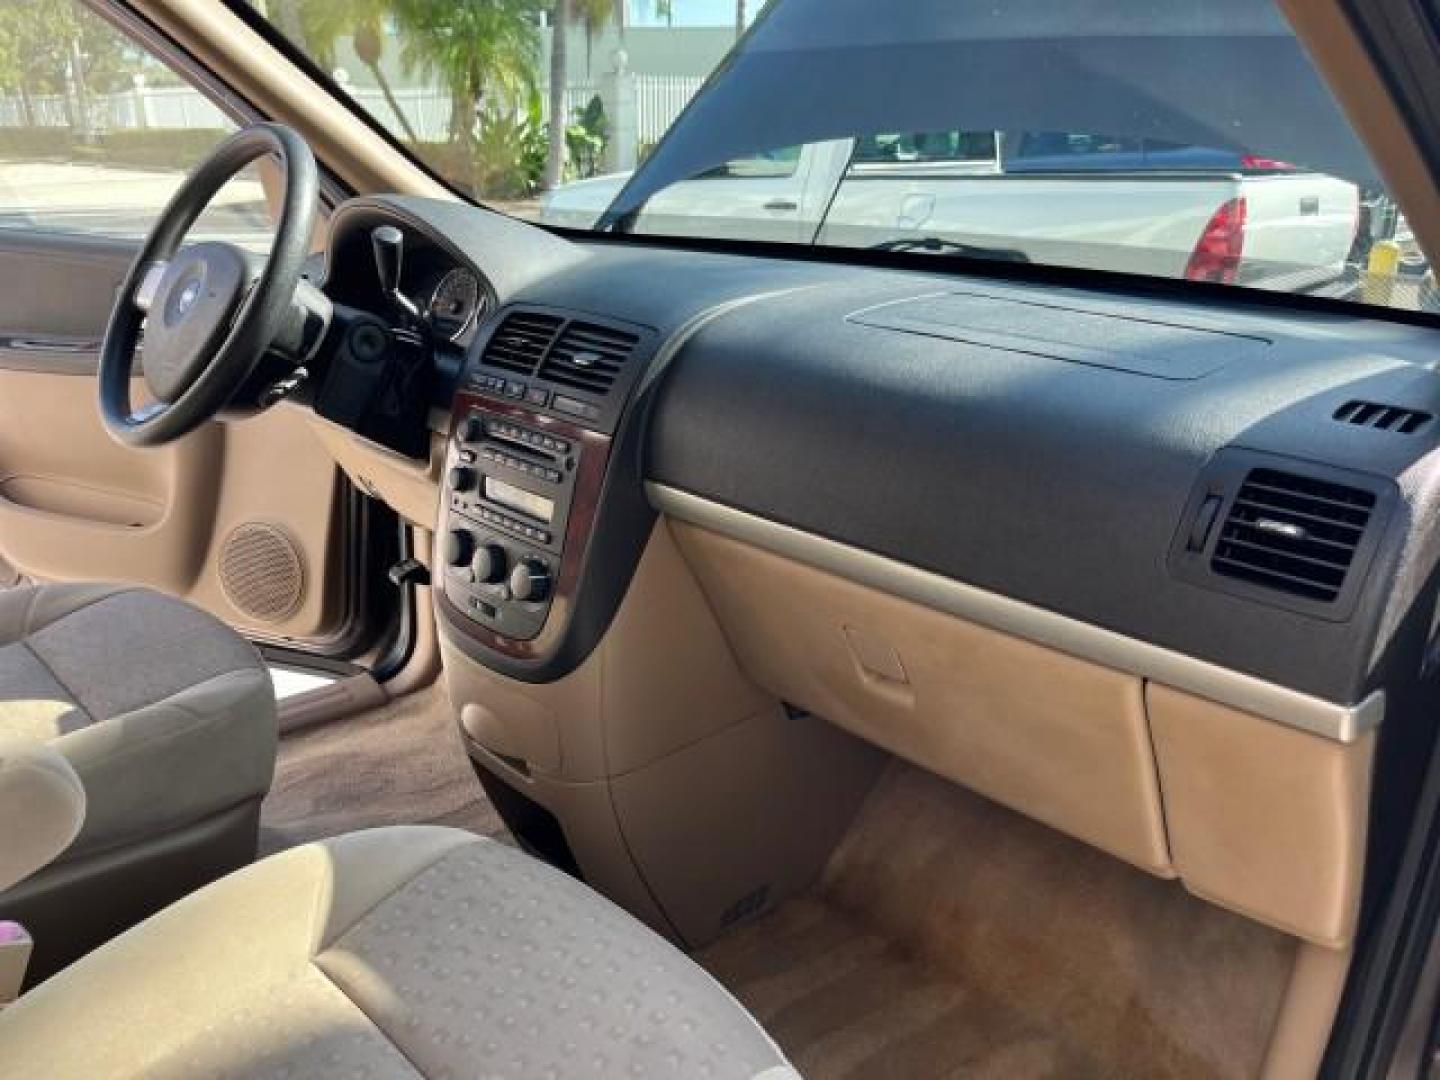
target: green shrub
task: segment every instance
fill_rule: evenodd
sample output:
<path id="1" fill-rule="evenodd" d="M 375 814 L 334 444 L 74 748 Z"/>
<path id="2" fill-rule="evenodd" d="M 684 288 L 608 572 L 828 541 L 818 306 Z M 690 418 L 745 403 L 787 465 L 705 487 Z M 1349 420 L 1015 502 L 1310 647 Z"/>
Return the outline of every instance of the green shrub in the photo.
<path id="1" fill-rule="evenodd" d="M 69 127 L 20 127 L 16 128 L 0 128 L 0 158 L 8 160 L 51 160 L 92 162 L 98 164 L 145 169 L 188 170 L 205 157 L 229 132 L 219 129 L 156 129 L 118 130 L 103 135 L 98 141 L 88 144 L 81 143 Z"/>
<path id="2" fill-rule="evenodd" d="M 537 190 L 543 176 L 547 149 L 547 126 L 534 115 L 517 116 L 498 112 L 486 117 L 475 148 L 475 159 L 472 167 L 477 193 L 482 197 L 509 199 L 522 198 L 532 194 Z"/>
<path id="3" fill-rule="evenodd" d="M 444 142 L 422 141 L 405 144 L 429 167 L 465 193 L 478 199 L 518 199 L 531 195 L 537 190 L 543 174 L 547 147 L 547 129 L 540 117 L 538 97 L 518 114 L 507 108 L 497 107 L 485 110 L 474 141 L 469 145 L 457 140 Z"/>
<path id="4" fill-rule="evenodd" d="M 0 127 L 0 159 L 16 160 L 66 159 L 71 157 L 74 140 L 70 129 L 65 127 Z"/>
<path id="5" fill-rule="evenodd" d="M 100 140 L 100 155 L 109 163 L 127 166 L 189 169 L 209 155 L 216 145 L 230 134 L 223 129 L 116 130 Z"/>
<path id="6" fill-rule="evenodd" d="M 565 135 L 569 161 L 569 170 L 574 178 L 584 179 L 596 176 L 600 170 L 604 153 L 609 137 L 609 124 L 601 98 L 597 94 L 582 109 L 576 110 L 574 122 L 567 127 Z"/>

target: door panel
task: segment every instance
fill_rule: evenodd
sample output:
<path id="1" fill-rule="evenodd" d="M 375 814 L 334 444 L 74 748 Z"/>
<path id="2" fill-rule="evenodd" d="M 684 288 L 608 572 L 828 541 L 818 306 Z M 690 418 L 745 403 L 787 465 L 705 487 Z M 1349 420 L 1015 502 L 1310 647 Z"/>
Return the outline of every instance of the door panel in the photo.
<path id="1" fill-rule="evenodd" d="M 0 561 L 26 577 L 48 581 L 115 580 L 145 584 L 190 600 L 256 636 L 322 644 L 345 630 L 344 577 L 326 570 L 340 564 L 339 488 L 335 466 L 311 432 L 305 411 L 283 405 L 246 421 L 208 424 L 176 444 L 154 450 L 128 449 L 108 438 L 96 408 L 95 353 L 116 288 L 134 251 L 128 243 L 6 230 L 0 239 L 0 378 Z"/>
<path id="2" fill-rule="evenodd" d="M 69 233 L 5 229 L 0 238 L 0 339 L 48 336 L 69 342 L 88 340 L 97 344 L 117 291 L 139 244 L 135 242 Z M 0 365 L 7 367 L 45 367 L 46 358 L 30 351 L 11 348 L 8 340 L 0 340 Z M 52 357 L 60 368 L 70 368 L 79 360 L 86 361 L 93 372 L 95 355 L 73 354 Z"/>
<path id="3" fill-rule="evenodd" d="M 109 580 L 145 584 L 194 602 L 257 637 L 322 648 L 348 630 L 348 579 L 339 473 L 311 431 L 307 412 L 280 406 L 252 420 L 206 426 L 170 446 L 154 450 L 126 449 L 109 438 L 98 415 L 96 373 L 99 345 L 116 293 L 139 246 L 186 175 L 243 117 L 188 83 L 188 73 L 94 12 L 85 0 L 56 0 L 48 17 L 25 0 L 0 0 L 15 46 L 39 58 L 24 69 L 25 87 L 8 86 L 3 95 L 29 94 L 0 136 L 0 588 L 22 577 L 48 581 Z M 190 239 L 220 239 L 263 253 L 272 243 L 275 170 L 257 162 L 221 188 L 190 230 Z M 66 64 L 46 50 L 50 17 L 65 18 L 97 61 L 85 94 L 80 94 Z M 140 106 L 150 87 L 183 102 L 185 108 L 157 111 Z M 147 397 L 138 381 L 133 399 Z"/>

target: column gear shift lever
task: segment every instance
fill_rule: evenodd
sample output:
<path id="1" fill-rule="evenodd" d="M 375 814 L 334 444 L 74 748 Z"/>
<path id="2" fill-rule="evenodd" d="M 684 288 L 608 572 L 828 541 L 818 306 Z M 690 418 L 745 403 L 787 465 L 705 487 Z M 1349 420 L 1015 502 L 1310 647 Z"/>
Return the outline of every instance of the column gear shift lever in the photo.
<path id="1" fill-rule="evenodd" d="M 389 225 L 376 227 L 371 233 L 371 241 L 379 282 L 384 296 L 397 307 L 413 329 L 422 330 L 426 324 L 418 306 L 400 289 L 404 250 L 404 236 L 400 229 Z"/>

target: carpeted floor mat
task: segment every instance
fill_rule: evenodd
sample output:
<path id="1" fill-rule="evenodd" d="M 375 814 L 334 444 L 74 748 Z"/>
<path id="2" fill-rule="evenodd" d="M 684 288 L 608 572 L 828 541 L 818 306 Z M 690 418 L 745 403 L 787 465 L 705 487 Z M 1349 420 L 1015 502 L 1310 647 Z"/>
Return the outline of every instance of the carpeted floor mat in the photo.
<path id="1" fill-rule="evenodd" d="M 312 840 L 363 828 L 394 824 L 432 823 L 450 825 L 505 839 L 508 834 L 475 778 L 441 688 L 436 686 L 372 712 L 287 735 L 281 742 L 275 780 L 262 808 L 261 853 L 266 854 Z"/>
<path id="2" fill-rule="evenodd" d="M 1178 883 L 1162 881 L 917 769 L 897 765 L 884 777 L 813 891 L 703 950 L 698 959 L 755 1012 L 807 1078 L 1092 1077 L 1239 1077 L 1257 1074 L 1293 962 L 1296 947 L 1291 939 L 1187 895 Z"/>

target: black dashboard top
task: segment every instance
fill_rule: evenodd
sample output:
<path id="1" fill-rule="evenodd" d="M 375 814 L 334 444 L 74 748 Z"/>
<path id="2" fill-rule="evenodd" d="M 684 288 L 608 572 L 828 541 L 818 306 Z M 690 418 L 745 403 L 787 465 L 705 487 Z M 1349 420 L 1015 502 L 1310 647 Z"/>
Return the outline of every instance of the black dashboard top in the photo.
<path id="1" fill-rule="evenodd" d="M 481 272 L 498 313 L 532 306 L 648 327 L 657 343 L 648 367 L 628 388 L 620 445 L 633 441 L 641 477 L 1335 702 L 1351 704 L 1384 679 L 1402 627 L 1428 623 L 1433 613 L 1440 416 L 1440 330 L 1353 315 L 1010 282 L 947 271 L 917 272 L 569 240 L 463 204 L 386 198 L 360 200 L 341 209 L 337 230 L 388 215 L 408 224 Z M 1203 513 L 1215 515 L 1188 572 L 1177 561 Z M 1344 578 L 1345 603 L 1324 599 L 1330 574 Z M 1244 573 L 1219 572 L 1222 542 Z M 466 370 L 480 370 L 481 329 Z M 1243 470 L 1225 463 L 1248 454 Z"/>

